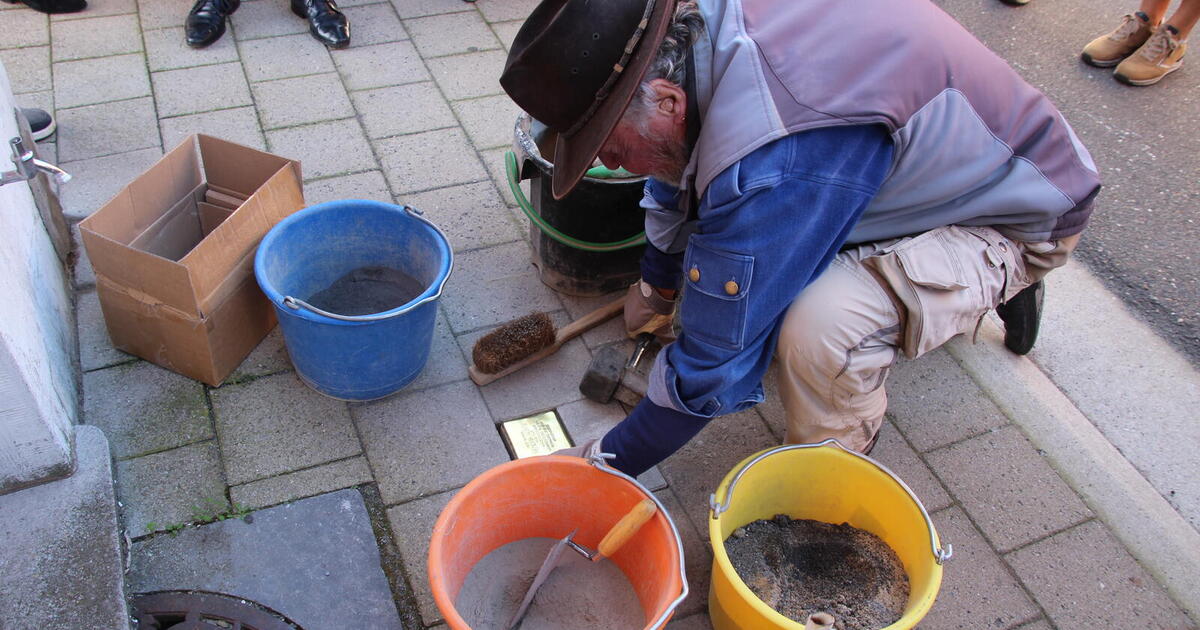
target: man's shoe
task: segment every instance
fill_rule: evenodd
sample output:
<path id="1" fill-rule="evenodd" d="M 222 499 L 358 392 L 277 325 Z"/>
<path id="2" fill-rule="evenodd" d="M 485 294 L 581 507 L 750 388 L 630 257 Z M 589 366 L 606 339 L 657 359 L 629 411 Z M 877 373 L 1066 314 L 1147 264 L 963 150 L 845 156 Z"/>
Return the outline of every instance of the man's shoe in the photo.
<path id="1" fill-rule="evenodd" d="M 30 126 L 32 138 L 35 142 L 40 141 L 48 137 L 54 133 L 56 129 L 56 124 L 54 118 L 45 110 L 33 108 L 20 108 L 21 113 L 26 119 Z"/>
<path id="2" fill-rule="evenodd" d="M 1095 39 L 1085 46 L 1081 54 L 1082 61 L 1097 67 L 1110 67 L 1116 65 L 1144 44 L 1155 30 L 1155 25 L 1150 24 L 1148 15 L 1140 11 L 1124 16 L 1120 25 L 1111 32 Z"/>
<path id="3" fill-rule="evenodd" d="M 226 29 L 226 18 L 235 12 L 240 5 L 240 0 L 197 0 L 187 17 L 185 29 L 187 46 L 198 48 L 207 46 L 218 40 L 224 33 Z"/>
<path id="4" fill-rule="evenodd" d="M 1040 281 L 1025 288 L 1008 301 L 997 306 L 996 310 L 1005 325 L 1005 346 L 1017 355 L 1025 355 L 1032 349 L 1038 334 L 1044 295 L 1044 283 Z"/>
<path id="5" fill-rule="evenodd" d="M 344 14 L 338 10 L 333 0 L 291 0 L 291 6 L 294 13 L 300 17 L 308 19 L 310 26 L 310 33 L 319 41 L 324 43 L 327 47 L 337 49 L 346 48 L 350 42 L 350 33 L 348 21 Z"/>
<path id="6" fill-rule="evenodd" d="M 1178 30 L 1169 24 L 1156 30 L 1144 44 L 1132 55 L 1119 64 L 1114 73 L 1114 78 L 1123 83 L 1136 86 L 1152 85 L 1180 67 L 1187 47 L 1186 42 L 1178 39 Z"/>

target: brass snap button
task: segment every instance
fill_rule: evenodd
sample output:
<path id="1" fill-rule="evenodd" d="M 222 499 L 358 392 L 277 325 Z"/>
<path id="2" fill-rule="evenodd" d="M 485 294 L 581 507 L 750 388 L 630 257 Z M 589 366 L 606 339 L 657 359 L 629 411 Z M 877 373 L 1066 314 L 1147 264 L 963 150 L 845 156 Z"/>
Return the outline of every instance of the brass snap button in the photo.
<path id="1" fill-rule="evenodd" d="M 724 286 L 725 292 L 729 295 L 736 295 L 739 290 L 739 285 L 735 281 L 731 280 L 726 282 Z"/>
<path id="2" fill-rule="evenodd" d="M 697 267 L 693 267 L 689 272 L 688 278 L 693 282 L 698 282 L 700 279 L 700 272 Z"/>

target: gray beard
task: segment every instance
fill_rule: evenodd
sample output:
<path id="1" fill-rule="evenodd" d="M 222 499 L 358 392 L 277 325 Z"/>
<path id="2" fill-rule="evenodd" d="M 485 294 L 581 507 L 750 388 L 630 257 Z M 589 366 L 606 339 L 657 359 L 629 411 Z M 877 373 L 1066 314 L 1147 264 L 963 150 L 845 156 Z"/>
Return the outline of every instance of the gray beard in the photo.
<path id="1" fill-rule="evenodd" d="M 688 149 L 684 141 L 663 140 L 653 138 L 643 135 L 642 137 L 650 144 L 652 157 L 655 162 L 664 165 L 659 167 L 658 171 L 646 174 L 658 180 L 678 188 L 682 182 L 683 174 L 689 160 Z"/>

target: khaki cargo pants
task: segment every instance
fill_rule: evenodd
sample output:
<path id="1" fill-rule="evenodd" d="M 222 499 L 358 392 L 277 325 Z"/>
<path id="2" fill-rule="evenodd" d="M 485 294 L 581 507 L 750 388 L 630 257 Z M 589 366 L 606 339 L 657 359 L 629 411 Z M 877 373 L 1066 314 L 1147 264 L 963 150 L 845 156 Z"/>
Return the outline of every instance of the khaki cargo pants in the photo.
<path id="1" fill-rule="evenodd" d="M 938 347 L 957 334 L 973 332 L 987 312 L 1064 263 L 1078 241 L 1078 236 L 1052 242 L 1028 243 L 1011 240 L 989 227 L 948 226 L 910 237 L 859 246 L 841 253 L 826 270 L 797 297 L 786 314 L 776 352 L 780 370 L 779 385 L 788 420 L 788 443 L 811 443 L 834 437 L 850 449 L 865 450 L 882 423 L 887 404 L 885 380 L 900 351 L 912 359 Z"/>

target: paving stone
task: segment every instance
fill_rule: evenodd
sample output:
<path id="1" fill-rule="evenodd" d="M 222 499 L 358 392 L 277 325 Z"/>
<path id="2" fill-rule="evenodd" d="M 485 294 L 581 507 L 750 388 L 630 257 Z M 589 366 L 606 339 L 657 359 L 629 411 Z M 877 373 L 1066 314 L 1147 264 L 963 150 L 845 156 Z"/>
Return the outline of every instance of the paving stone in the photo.
<path id="1" fill-rule="evenodd" d="M 1099 521 L 1093 520 L 1007 555 L 1008 561 L 1029 590 L 1042 606 L 1051 622 L 1061 628 L 1086 627 L 1108 627 L 1120 627 L 1136 620 L 1136 625 L 1147 628 L 1180 629 L 1194 627 L 1163 590 Z"/>
<path id="2" fill-rule="evenodd" d="M 920 623 L 922 630 L 944 630 L 968 628 L 1008 628 L 1038 616 L 1039 611 L 1007 569 L 1001 559 L 972 525 L 961 508 L 953 507 L 932 516 L 942 544 L 952 544 L 954 556 L 944 564 L 944 574 L 937 598 L 931 610 Z"/>
<path id="3" fill-rule="evenodd" d="M 23 7 L 19 10 L 0 12 L 0 32 L 5 33 L 4 38 L 0 42 L 0 48 L 22 48 L 32 46 L 41 46 L 50 44 L 49 31 L 49 21 L 46 15 Z"/>
<path id="4" fill-rule="evenodd" d="M 1041 619 L 1033 623 L 1021 626 L 1016 630 L 1053 630 L 1052 626 L 1048 622 L 1043 619 Z"/>
<path id="5" fill-rule="evenodd" d="M 55 21 L 51 23 L 50 29 L 53 42 L 53 61 L 61 61 L 138 52 L 142 51 L 142 41 L 137 15 L 130 14 L 65 21 Z"/>
<path id="6" fill-rule="evenodd" d="M 416 598 L 421 618 L 426 625 L 442 620 L 443 616 L 435 604 L 429 584 L 427 560 L 429 542 L 432 538 L 434 525 L 441 512 L 457 492 L 451 491 L 416 500 L 388 509 L 387 516 L 401 554 L 409 580 Z"/>
<path id="7" fill-rule="evenodd" d="M 134 543 L 127 591 L 136 592 L 182 589 L 235 594 L 282 613 L 300 627 L 314 629 L 352 628 L 378 630 L 400 630 L 402 626 L 381 561 L 379 549 L 364 501 L 358 490 L 346 489 L 254 512 L 252 521 L 232 519 L 184 530 L 173 536 L 156 536 Z"/>
<path id="8" fill-rule="evenodd" d="M 264 2 L 243 2 L 237 11 L 231 17 L 235 37 L 221 38 L 240 41 L 285 35 L 308 33 L 309 23 L 292 13 L 289 2 L 281 2 L 277 0 L 268 0 Z"/>
<path id="9" fill-rule="evenodd" d="M 675 617 L 685 617 L 707 610 L 708 596 L 711 578 L 713 555 L 708 538 L 707 521 L 698 527 L 689 520 L 684 507 L 676 496 L 669 490 L 655 493 L 677 525 L 684 548 L 685 574 L 689 587 L 689 594 L 676 610 Z"/>
<path id="10" fill-rule="evenodd" d="M 886 384 L 889 402 L 888 410 L 897 425 L 918 451 L 923 452 L 973 436 L 1008 423 L 1008 420 L 944 349 L 939 349 L 913 361 L 901 360 L 891 371 Z"/>
<path id="11" fill-rule="evenodd" d="M 87 289 L 94 287 L 96 282 L 95 273 L 81 238 L 77 223 L 71 227 L 73 244 L 73 250 L 75 257 L 72 267 L 73 285 L 76 290 Z M 104 343 L 111 346 L 106 340 Z"/>
<path id="12" fill-rule="evenodd" d="M 366 172 L 329 178 L 307 183 L 304 192 L 306 202 L 311 205 L 327 201 L 343 199 L 364 199 L 381 201 L 387 203 L 392 203 L 393 201 L 381 171 L 376 170 Z"/>
<path id="13" fill-rule="evenodd" d="M 177 146 L 192 134 L 206 134 L 265 151 L 266 143 L 260 127 L 257 113 L 254 107 L 242 107 L 162 119 L 160 123 L 162 130 L 163 144 L 168 150 Z"/>
<path id="14" fill-rule="evenodd" d="M 139 98 L 126 101 L 113 102 L 70 109 L 56 109 L 58 157 L 61 161 L 67 162 L 123 153 L 149 148 L 161 148 L 153 101 L 149 98 Z"/>
<path id="15" fill-rule="evenodd" d="M 404 19 L 421 16 L 456 12 L 475 11 L 472 3 L 465 3 L 460 0 L 392 0 L 393 5 L 399 17 Z"/>
<path id="16" fill-rule="evenodd" d="M 539 310 L 550 312 L 560 309 L 556 294 L 538 280 L 536 270 L 530 262 L 528 246 L 521 241 L 463 253 L 456 256 L 455 269 L 448 282 L 441 302 L 451 327 L 457 334 L 497 325 Z"/>
<path id="17" fill-rule="evenodd" d="M 140 22 L 144 31 L 161 28 L 172 27 L 183 27 L 189 8 L 186 4 L 182 5 L 176 0 L 137 0 Z"/>
<path id="18" fill-rule="evenodd" d="M 272 153 L 301 161 L 304 178 L 316 178 L 370 170 L 378 168 L 374 155 L 356 119 L 347 119 L 265 132 Z"/>
<path id="19" fill-rule="evenodd" d="M 7 72 L 13 94 L 47 90 L 51 85 L 50 52 L 49 46 L 35 46 L 31 47 L 5 50 L 0 50 L 0 61 Z M 0 16 L 0 24 L 4 21 Z"/>
<path id="20" fill-rule="evenodd" d="M 332 73 L 258 83 L 253 86 L 254 99 L 265 129 L 283 127 L 353 117 L 355 112 L 337 74 Z"/>
<path id="21" fill-rule="evenodd" d="M 500 22 L 512 20 L 525 20 L 530 13 L 538 6 L 540 0 L 479 0 L 476 5 L 488 22 Z"/>
<path id="22" fill-rule="evenodd" d="M 135 0 L 88 0 L 86 10 L 76 13 L 54 14 L 50 16 L 51 21 L 66 21 L 113 15 L 137 13 L 137 5 Z"/>
<path id="23" fill-rule="evenodd" d="M 215 441 L 210 440 L 174 449 L 117 462 L 116 467 L 116 487 L 118 499 L 122 506 L 125 528 L 131 537 L 164 530 L 171 525 L 193 521 L 195 509 L 222 511 L 228 507 L 221 470 L 220 453 Z"/>
<path id="24" fill-rule="evenodd" d="M 666 626 L 666 630 L 712 630 L 712 626 L 708 614 L 706 612 L 694 614 L 683 618 L 673 618 Z"/>
<path id="25" fill-rule="evenodd" d="M 368 483 L 373 480 L 366 458 L 358 456 L 308 469 L 248 483 L 230 488 L 230 497 L 240 507 L 255 509 Z"/>
<path id="26" fill-rule="evenodd" d="M 871 454 L 872 458 L 889 469 L 908 485 L 929 512 L 936 511 L 951 505 L 952 501 L 940 483 L 919 456 L 904 440 L 895 426 L 886 421 L 881 429 L 878 441 Z"/>
<path id="27" fill-rule="evenodd" d="M 54 63 L 53 68 L 56 103 L 60 109 L 127 99 L 151 95 L 149 78 L 143 57 L 140 53 Z"/>
<path id="28" fill-rule="evenodd" d="M 516 35 L 523 24 L 525 20 L 514 20 L 516 21 L 501 22 L 490 24 L 506 50 L 510 50 Z"/>
<path id="29" fill-rule="evenodd" d="M 457 121 L 434 84 L 430 81 L 400 86 L 352 92 L 351 96 L 369 137 L 380 138 L 455 126 Z"/>
<path id="30" fill-rule="evenodd" d="M 517 207 L 516 197 L 511 192 L 507 177 L 504 154 L 510 149 L 506 147 L 497 149 L 481 150 L 479 154 L 494 183 L 509 207 Z M 530 180 L 522 180 L 519 186 L 527 199 L 530 194 Z M 522 217 L 520 224 L 522 228 L 522 234 L 527 234 L 529 225 L 528 220 Z"/>
<path id="31" fill-rule="evenodd" d="M 78 328 L 81 369 L 86 372 L 132 361 L 135 357 L 115 349 L 110 340 L 102 313 L 97 293 L 92 291 L 78 293 L 76 312 Z"/>
<path id="32" fill-rule="evenodd" d="M 42 91 L 24 93 L 20 95 L 14 95 L 14 99 L 19 107 L 43 109 L 48 112 L 55 112 L 53 91 L 47 89 Z M 47 142 L 43 142 L 37 143 L 39 147 Z"/>
<path id="33" fill-rule="evenodd" d="M 339 5 L 352 27 L 352 41 L 354 46 L 366 46 L 404 40 L 410 38 L 392 6 L 388 3 L 359 6 L 347 6 Z"/>
<path id="34" fill-rule="evenodd" d="M 610 320 L 586 332 L 582 336 L 585 344 L 594 352 L 602 346 L 627 340 L 622 315 L 619 313 Z M 602 296 L 592 297 L 569 296 L 561 293 L 560 298 L 572 320 L 580 318 L 616 300 L 623 300 L 626 292 L 623 290 Z M 649 363 L 653 358 L 648 352 L 641 360 Z M 631 341 L 627 348 L 621 349 L 632 351 L 635 345 Z"/>
<path id="35" fill-rule="evenodd" d="M 306 33 L 247 41 L 239 46 L 247 77 L 253 82 L 330 72 L 335 68 L 326 47 Z"/>
<path id="36" fill-rule="evenodd" d="M 430 75 L 410 40 L 370 46 L 354 47 L 339 51 L 334 60 L 347 89 L 351 91 L 412 83 L 429 80 Z"/>
<path id="37" fill-rule="evenodd" d="M 40 158 L 53 164 L 58 164 L 57 153 L 57 144 L 54 142 L 43 141 L 36 144 L 36 155 L 40 157 Z"/>
<path id="38" fill-rule="evenodd" d="M 254 104 L 240 64 L 236 63 L 222 64 L 157 72 L 152 74 L 159 115 L 164 118 Z"/>
<path id="39" fill-rule="evenodd" d="M 198 49 L 187 46 L 183 27 L 172 27 L 162 29 L 142 31 L 145 39 L 147 61 L 151 71 L 158 71 L 234 62 L 240 60 L 233 37 L 223 37 L 207 47 Z M 245 3 L 243 9 L 252 3 Z"/>
<path id="40" fill-rule="evenodd" d="M 415 391 L 456 381 L 468 379 L 468 363 L 455 340 L 444 314 L 439 310 L 435 322 L 435 327 L 428 360 L 418 377 L 405 388 L 409 391 Z"/>
<path id="41" fill-rule="evenodd" d="M 414 18 L 405 20 L 405 26 L 422 57 L 426 59 L 460 53 L 495 49 L 500 47 L 499 41 L 477 12 L 465 12 Z"/>
<path id="42" fill-rule="evenodd" d="M 472 383 L 463 381 L 417 391 L 401 393 L 381 401 L 355 406 L 354 412 L 384 503 L 388 505 L 460 487 L 485 470 L 510 459 L 481 397 Z"/>
<path id="43" fill-rule="evenodd" d="M 73 221 L 88 217 L 109 201 L 125 186 L 161 158 L 162 152 L 158 147 L 78 161 L 60 163 L 61 167 L 73 176 L 70 184 L 61 188 L 60 200 L 66 217 Z"/>
<path id="44" fill-rule="evenodd" d="M 453 107 L 475 148 L 510 147 L 513 141 L 513 129 L 521 110 L 506 94 L 478 99 L 454 102 Z"/>
<path id="45" fill-rule="evenodd" d="M 426 62 L 430 71 L 448 100 L 458 100 L 504 93 L 499 81 L 507 55 L 503 50 L 490 51 L 431 59 Z"/>
<path id="46" fill-rule="evenodd" d="M 149 363 L 140 361 L 88 372 L 83 375 L 84 395 L 83 411 L 86 424 L 101 428 L 109 440 L 114 458 L 121 459 L 165 450 L 212 438 L 213 432 L 202 384 Z"/>
<path id="47" fill-rule="evenodd" d="M 223 385 L 229 385 L 243 382 L 251 379 L 287 371 L 293 368 L 288 355 L 281 328 L 277 325 L 226 379 Z"/>
<path id="48" fill-rule="evenodd" d="M 377 140 L 375 144 L 385 174 L 393 191 L 402 197 L 405 193 L 485 180 L 487 173 L 461 131 L 457 129 L 444 129 Z"/>
<path id="49" fill-rule="evenodd" d="M 504 204 L 490 182 L 486 181 L 403 195 L 402 201 L 419 209 L 446 234 L 452 248 L 455 252 L 473 249 L 514 241 L 520 238 Z"/>
<path id="50" fill-rule="evenodd" d="M 293 372 L 258 378 L 246 384 L 227 385 L 210 391 L 228 482 L 236 485 L 361 454 L 361 447 L 352 425 L 346 403 L 326 397 L 302 384 Z"/>
<path id="51" fill-rule="evenodd" d="M 1016 427 L 1009 426 L 925 455 L 934 471 L 998 550 L 1004 552 L 1046 536 L 1091 517 L 1091 512 L 1074 493 L 1058 476 Z"/>

